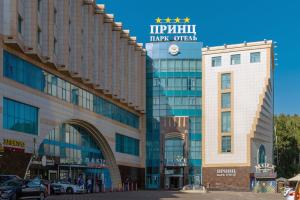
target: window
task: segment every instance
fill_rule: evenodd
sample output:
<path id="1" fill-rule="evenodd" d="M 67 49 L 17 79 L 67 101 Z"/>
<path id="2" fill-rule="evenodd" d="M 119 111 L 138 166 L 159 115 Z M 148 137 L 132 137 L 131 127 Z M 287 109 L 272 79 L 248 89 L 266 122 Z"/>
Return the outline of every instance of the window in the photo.
<path id="1" fill-rule="evenodd" d="M 241 64 L 239 63 L 241 63 L 240 54 L 234 54 L 236 55 L 231 55 L 231 65 Z"/>
<path id="2" fill-rule="evenodd" d="M 23 19 L 19 14 L 18 17 L 18 31 L 21 35 L 22 33 L 22 27 Z"/>
<path id="3" fill-rule="evenodd" d="M 37 29 L 37 41 L 40 46 L 41 44 L 41 30 L 39 26 Z"/>
<path id="4" fill-rule="evenodd" d="M 40 13 L 41 10 L 41 1 L 43 0 L 38 0 L 37 3 L 37 8 Z"/>
<path id="5" fill-rule="evenodd" d="M 231 105 L 229 104 L 231 104 L 230 99 L 231 96 L 230 93 L 222 93 L 221 96 L 221 108 L 223 109 L 230 108 Z"/>
<path id="6" fill-rule="evenodd" d="M 139 156 L 139 140 L 134 138 L 130 137 L 117 133 L 116 136 L 116 152 L 124 153 L 132 155 Z"/>
<path id="7" fill-rule="evenodd" d="M 223 154 L 225 152 L 231 152 L 231 136 L 222 136 L 222 150 Z"/>
<path id="8" fill-rule="evenodd" d="M 228 73 L 224 74 L 222 74 L 221 77 L 221 88 L 222 90 L 226 89 L 230 89 L 231 81 L 231 75 Z"/>
<path id="9" fill-rule="evenodd" d="M 170 139 L 166 139 L 165 142 L 165 153 L 164 151 L 165 157 L 164 155 L 166 165 L 177 166 L 183 164 L 184 160 L 183 161 L 184 155 L 184 140 L 176 138 L 172 138 Z"/>
<path id="10" fill-rule="evenodd" d="M 112 103 L 113 102 L 106 101 L 100 97 L 69 83 L 66 81 L 41 69 L 34 65 L 4 50 L 3 55 L 3 60 L 4 76 L 19 83 L 48 94 L 73 104 L 80 106 L 96 113 L 110 118 L 114 120 L 135 128 L 139 128 L 139 116 L 136 115 Z"/>
<path id="11" fill-rule="evenodd" d="M 53 15 L 54 13 L 53 18 L 54 24 L 56 24 L 57 18 L 57 12 L 56 8 L 54 8 L 54 12 Z"/>
<path id="12" fill-rule="evenodd" d="M 267 161 L 265 159 L 266 156 L 265 149 L 264 145 L 262 145 L 259 147 L 258 158 L 258 164 L 263 164 Z"/>
<path id="13" fill-rule="evenodd" d="M 254 53 L 250 53 L 250 63 L 259 63 L 260 61 L 260 52 L 252 52 Z"/>
<path id="14" fill-rule="evenodd" d="M 56 54 L 57 50 L 57 42 L 56 38 L 54 38 L 53 45 L 53 54 Z"/>
<path id="15" fill-rule="evenodd" d="M 3 128 L 31 134 L 36 135 L 38 135 L 38 108 L 34 107 L 30 105 L 26 104 L 10 99 L 4 97 L 3 100 Z"/>
<path id="16" fill-rule="evenodd" d="M 212 67 L 222 66 L 221 65 L 221 56 L 216 56 L 218 57 L 212 57 Z"/>
<path id="17" fill-rule="evenodd" d="M 193 159 L 191 160 L 197 159 L 199 159 L 203 158 L 201 156 L 201 141 L 193 141 L 193 140 L 189 142 L 189 159 Z"/>
<path id="18" fill-rule="evenodd" d="M 167 64 L 167 60 L 160 60 L 160 71 L 163 72 L 167 72 L 168 67 Z"/>
<path id="19" fill-rule="evenodd" d="M 222 112 L 221 115 L 221 129 L 222 133 L 230 133 L 231 131 L 231 112 L 229 111 L 225 111 L 227 112 Z"/>

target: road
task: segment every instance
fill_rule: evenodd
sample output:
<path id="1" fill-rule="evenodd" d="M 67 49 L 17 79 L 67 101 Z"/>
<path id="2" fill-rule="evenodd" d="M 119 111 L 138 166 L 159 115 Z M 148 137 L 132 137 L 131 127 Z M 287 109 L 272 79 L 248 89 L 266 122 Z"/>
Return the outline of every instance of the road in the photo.
<path id="1" fill-rule="evenodd" d="M 283 200 L 283 197 L 279 194 L 259 194 L 247 192 L 210 192 L 206 194 L 189 194 L 177 192 L 169 191 L 139 191 L 137 192 L 125 192 L 103 193 L 85 194 L 63 195 L 50 196 L 46 199 L 49 200 L 97 200 L 101 199 L 106 200 L 241 200 Z"/>

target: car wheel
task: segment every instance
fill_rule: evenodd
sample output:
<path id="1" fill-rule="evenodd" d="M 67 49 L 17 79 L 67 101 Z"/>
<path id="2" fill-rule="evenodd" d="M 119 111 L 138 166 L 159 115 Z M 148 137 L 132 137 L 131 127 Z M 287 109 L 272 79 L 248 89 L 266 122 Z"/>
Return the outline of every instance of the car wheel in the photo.
<path id="1" fill-rule="evenodd" d="M 42 191 L 42 193 L 40 193 L 40 197 L 39 198 L 40 200 L 44 200 L 45 199 L 45 195 Z"/>
<path id="2" fill-rule="evenodd" d="M 67 188 L 66 192 L 69 194 L 73 194 L 73 189 L 71 188 Z"/>

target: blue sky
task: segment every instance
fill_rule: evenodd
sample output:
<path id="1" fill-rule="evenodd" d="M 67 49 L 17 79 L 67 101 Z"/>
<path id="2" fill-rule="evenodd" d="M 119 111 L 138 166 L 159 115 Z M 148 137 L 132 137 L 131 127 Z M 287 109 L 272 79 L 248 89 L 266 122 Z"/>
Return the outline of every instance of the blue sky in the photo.
<path id="1" fill-rule="evenodd" d="M 181 17 L 179 18 L 191 17 L 191 23 L 197 25 L 197 29 L 198 41 L 202 41 L 206 47 L 206 45 L 210 46 L 254 41 L 266 39 L 272 39 L 278 43 L 274 53 L 277 53 L 278 65 L 275 69 L 275 113 L 296 114 L 300 115 L 300 65 L 298 61 L 300 57 L 300 0 L 289 0 L 287 1 L 279 0 L 197 0 L 101 0 L 97 0 L 97 3 L 105 4 L 107 13 L 114 13 L 116 21 L 122 21 L 125 29 L 130 29 L 132 36 L 137 36 L 138 42 L 145 43 L 149 41 L 149 25 L 154 23 L 154 19 L 158 17 L 164 18 L 168 17 L 172 18 Z"/>

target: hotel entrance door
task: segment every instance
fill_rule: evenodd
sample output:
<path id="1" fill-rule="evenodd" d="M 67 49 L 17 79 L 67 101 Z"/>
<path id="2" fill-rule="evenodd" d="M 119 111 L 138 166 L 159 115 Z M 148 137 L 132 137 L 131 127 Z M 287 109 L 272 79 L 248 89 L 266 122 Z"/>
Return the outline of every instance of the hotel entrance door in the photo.
<path id="1" fill-rule="evenodd" d="M 170 177 L 170 189 L 180 189 L 180 184 L 181 186 L 180 181 L 180 177 Z"/>
<path id="2" fill-rule="evenodd" d="M 166 176 L 165 183 L 165 187 L 166 189 L 175 190 L 181 189 L 183 186 L 183 177 L 179 175 L 180 176 L 176 175 L 172 175 L 170 176 Z"/>

